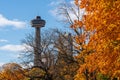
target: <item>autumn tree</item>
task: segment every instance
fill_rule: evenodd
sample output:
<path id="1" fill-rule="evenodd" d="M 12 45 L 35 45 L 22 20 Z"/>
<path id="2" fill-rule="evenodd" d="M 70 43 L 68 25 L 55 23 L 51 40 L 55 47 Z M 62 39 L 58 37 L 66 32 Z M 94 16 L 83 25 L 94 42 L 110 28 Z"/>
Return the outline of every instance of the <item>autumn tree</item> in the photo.
<path id="1" fill-rule="evenodd" d="M 0 73 L 0 80 L 24 80 L 25 78 L 25 77 L 23 73 L 23 69 L 19 64 L 13 63 L 8 63 L 3 65 L 1 70 Z"/>
<path id="2" fill-rule="evenodd" d="M 67 80 L 65 79 L 73 80 L 75 73 L 76 75 L 76 70 L 78 69 L 78 65 L 76 64 L 78 64 L 74 57 L 73 42 L 73 38 L 71 34 L 63 32 L 59 30 L 55 29 L 56 30 L 52 30 L 52 32 L 47 32 L 43 33 L 41 42 L 42 50 L 42 59 L 43 67 L 35 68 L 30 69 L 26 74 L 29 75 L 30 78 L 35 78 L 49 80 L 47 79 L 51 80 L 50 79 L 54 80 L 58 79 L 59 80 L 64 80 L 62 79 Z M 24 63 L 27 64 L 29 64 L 29 61 L 32 61 L 33 63 L 33 57 L 31 57 L 33 53 L 33 49 L 31 49 L 31 47 L 34 48 L 34 37 L 31 35 L 29 35 L 23 42 L 27 45 L 31 46 L 29 50 L 27 46 L 25 51 L 27 52 L 25 55 L 25 57 L 27 57 L 27 59 L 24 59 Z M 26 62 L 25 60 L 30 60 Z M 27 56 L 27 53 L 28 53 L 29 56 Z"/>
<path id="3" fill-rule="evenodd" d="M 57 54 L 56 64 L 53 71 L 55 71 L 55 73 L 53 77 L 54 77 L 54 80 L 74 80 L 74 76 L 76 73 L 77 68 L 78 70 L 78 65 L 76 64 L 78 64 L 74 57 L 73 46 L 73 38 L 71 34 L 69 33 L 63 33 L 59 31 L 56 31 L 56 32 L 58 35 L 59 36 L 55 42 L 55 45 L 54 45 L 58 53 Z"/>
<path id="4" fill-rule="evenodd" d="M 61 4 L 60 9 L 59 7 L 60 11 L 59 9 L 60 12 L 58 13 L 64 16 L 63 21 L 68 24 L 70 24 L 67 26 L 70 26 L 73 32 L 73 34 L 72 32 L 74 39 L 73 37 L 74 52 L 75 53 L 77 54 L 73 56 L 75 57 L 75 58 L 79 65 L 81 65 L 85 63 L 85 57 L 88 55 L 89 51 L 88 52 L 84 52 L 82 51 L 86 50 L 86 45 L 88 42 L 90 35 L 90 31 L 87 31 L 85 28 L 84 21 L 82 19 L 84 18 L 85 10 L 86 9 L 81 9 L 80 7 L 80 3 L 77 3 L 77 5 L 72 1 L 69 3 L 65 3 Z M 85 79 L 88 80 L 89 76 L 88 78 L 89 73 L 87 72 L 87 68 L 81 75 L 83 78 L 87 78 Z M 76 55 L 80 55 L 81 56 L 76 56 Z"/>
<path id="5" fill-rule="evenodd" d="M 31 69 L 32 70 L 28 71 L 28 74 L 32 76 L 31 78 L 35 77 L 34 78 L 42 79 L 42 78 L 46 80 L 50 79 L 48 80 L 51 80 L 52 79 L 51 68 L 53 68 L 54 64 L 55 64 L 56 54 L 53 47 L 54 42 L 56 38 L 53 32 L 47 31 L 43 33 L 41 39 L 41 66 L 39 67 L 34 67 L 34 65 L 33 65 L 30 67 Z M 33 54 L 34 52 L 35 42 L 34 42 L 35 40 L 33 35 L 31 34 L 29 34 L 22 42 L 27 45 L 26 49 L 24 50 L 22 55 L 23 55 L 21 58 L 25 57 L 24 58 L 23 60 L 22 58 L 23 64 L 29 66 L 27 65 L 33 64 L 34 56 Z M 38 76 L 34 76 L 37 74 L 35 73 L 40 73 Z M 35 72 L 36 71 L 38 72 Z M 41 73 L 40 72 L 41 70 Z M 30 73 L 32 74 L 29 74 Z"/>
<path id="6" fill-rule="evenodd" d="M 90 54 L 85 57 L 85 62 L 84 64 L 80 66 L 77 76 L 76 80 L 80 78 L 80 74 L 86 70 L 87 68 L 88 70 L 88 72 L 92 72 L 99 73 L 99 72 L 105 75 L 110 75 L 108 76 L 112 79 L 114 77 L 120 77 L 120 61 L 119 63 L 120 57 L 120 30 L 120 14 L 120 0 L 85 0 L 75 0 L 75 3 L 77 6 L 78 4 L 80 8 L 84 8 L 85 10 L 85 14 L 83 19 L 82 22 L 85 26 L 85 30 L 90 32 L 90 37 L 86 46 L 86 50 L 83 51 L 83 53 Z M 78 55 L 79 58 L 82 55 Z M 80 38 L 76 39 L 79 40 Z M 80 25 L 79 23 L 78 25 Z"/>

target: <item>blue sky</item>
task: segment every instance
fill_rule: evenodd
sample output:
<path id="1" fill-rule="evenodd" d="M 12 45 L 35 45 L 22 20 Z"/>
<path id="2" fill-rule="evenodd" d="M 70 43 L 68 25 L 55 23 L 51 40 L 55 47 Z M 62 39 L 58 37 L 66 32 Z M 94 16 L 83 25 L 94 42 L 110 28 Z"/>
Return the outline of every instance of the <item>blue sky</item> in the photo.
<path id="1" fill-rule="evenodd" d="M 62 2 L 64 0 L 0 0 L 0 65 L 6 63 L 16 61 L 18 56 L 20 53 L 20 51 L 24 49 L 23 46 L 25 45 L 21 44 L 21 40 L 25 38 L 25 35 L 29 33 L 34 32 L 34 28 L 32 28 L 30 24 L 30 20 L 34 19 L 37 15 L 40 15 L 42 19 L 46 20 L 46 24 L 44 28 L 42 30 L 48 29 L 50 28 L 54 28 L 59 27 L 57 28 L 62 28 L 62 27 L 61 23 L 58 23 L 56 18 L 54 17 L 56 13 L 54 12 L 56 11 L 55 8 L 56 7 L 58 3 Z M 67 0 L 69 1 L 71 0 Z"/>

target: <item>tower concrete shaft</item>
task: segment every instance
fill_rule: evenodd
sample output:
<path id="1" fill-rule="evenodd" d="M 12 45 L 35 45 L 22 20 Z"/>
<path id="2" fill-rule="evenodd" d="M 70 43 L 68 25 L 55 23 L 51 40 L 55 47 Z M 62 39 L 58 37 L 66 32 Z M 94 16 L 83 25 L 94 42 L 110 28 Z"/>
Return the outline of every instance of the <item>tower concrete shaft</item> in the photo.
<path id="1" fill-rule="evenodd" d="M 35 35 L 35 41 L 34 54 L 34 66 L 41 66 L 41 38 L 40 34 L 41 28 L 37 27 L 34 29 L 36 29 L 35 32 L 36 30 Z"/>

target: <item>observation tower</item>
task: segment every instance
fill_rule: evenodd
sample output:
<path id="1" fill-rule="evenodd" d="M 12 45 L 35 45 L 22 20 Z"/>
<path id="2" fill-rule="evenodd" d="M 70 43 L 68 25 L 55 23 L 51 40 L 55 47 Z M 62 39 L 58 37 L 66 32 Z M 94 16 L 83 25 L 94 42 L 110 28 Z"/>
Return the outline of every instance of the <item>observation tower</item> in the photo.
<path id="1" fill-rule="evenodd" d="M 31 26 L 35 28 L 35 39 L 34 52 L 34 66 L 38 67 L 42 66 L 41 63 L 41 28 L 44 27 L 46 22 L 44 21 L 46 20 L 42 20 L 40 16 L 36 16 L 36 18 L 32 20 L 31 21 Z"/>

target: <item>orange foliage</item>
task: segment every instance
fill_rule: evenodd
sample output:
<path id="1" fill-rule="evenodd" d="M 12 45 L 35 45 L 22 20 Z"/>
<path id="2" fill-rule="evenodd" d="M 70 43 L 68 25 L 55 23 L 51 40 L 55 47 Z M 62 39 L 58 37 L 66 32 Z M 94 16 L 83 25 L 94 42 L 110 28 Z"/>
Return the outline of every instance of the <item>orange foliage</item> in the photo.
<path id="1" fill-rule="evenodd" d="M 83 26 L 83 22 L 78 20 L 74 20 L 74 24 L 70 26 L 72 27 L 71 28 L 75 29 L 76 28 L 81 28 Z"/>
<path id="2" fill-rule="evenodd" d="M 22 72 L 22 67 L 19 67 L 21 66 L 15 63 L 7 63 L 9 64 L 5 64 L 3 67 L 3 69 L 0 73 L 0 80 L 21 80 L 19 79 L 23 80 L 25 77 Z"/>
<path id="3" fill-rule="evenodd" d="M 83 21 L 84 21 L 85 27 L 86 30 L 91 32 L 90 39 L 89 38 L 89 43 L 87 45 L 86 51 L 83 52 L 86 52 L 91 51 L 90 54 L 85 57 L 85 63 L 82 65 L 81 66 L 80 71 L 83 72 L 86 68 L 91 72 L 95 70 L 113 77 L 120 75 L 120 0 L 81 0 L 81 4 L 80 6 L 81 8 L 85 8 L 86 12 L 86 14 Z M 75 4 L 77 5 L 79 0 L 75 0 Z M 79 42 L 79 39 L 75 40 L 78 42 Z M 80 25 L 81 27 L 81 23 L 77 25 Z M 81 53 L 80 55 L 77 56 L 81 56 Z"/>

